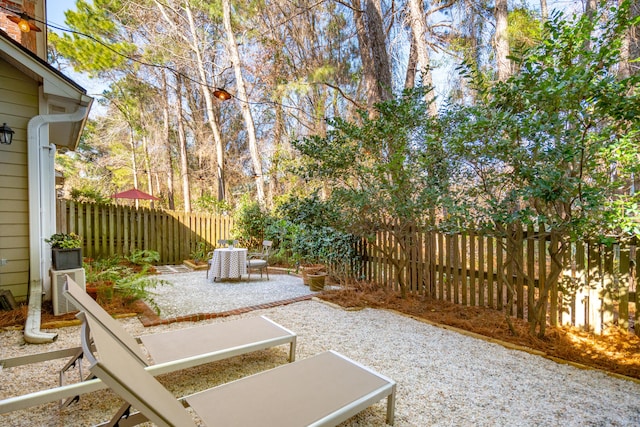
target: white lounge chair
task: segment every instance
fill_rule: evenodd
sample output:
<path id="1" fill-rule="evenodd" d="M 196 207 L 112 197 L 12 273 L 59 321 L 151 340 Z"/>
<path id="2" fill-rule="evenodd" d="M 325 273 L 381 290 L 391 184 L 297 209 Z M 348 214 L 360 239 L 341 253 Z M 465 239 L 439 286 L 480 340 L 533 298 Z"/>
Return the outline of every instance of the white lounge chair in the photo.
<path id="1" fill-rule="evenodd" d="M 163 363 L 171 366 L 171 370 L 182 369 L 284 344 L 290 344 L 289 362 L 295 361 L 296 334 L 263 316 L 256 316 L 225 322 L 210 324 L 155 334 L 143 335 L 138 338 L 144 346 L 155 364 Z M 145 366 L 149 364 L 136 339 L 129 334 L 121 325 L 71 279 L 67 276 L 65 295 L 76 307 L 98 322 L 135 357 Z"/>
<path id="2" fill-rule="evenodd" d="M 159 426 L 195 426 L 194 420 L 182 405 L 190 405 L 205 425 L 218 425 L 228 427 L 263 427 L 334 426 L 358 413 L 387 396 L 387 423 L 392 425 L 394 421 L 395 395 L 395 382 L 332 351 L 256 374 L 185 397 L 182 404 L 150 374 L 144 367 L 114 336 L 92 317 L 86 316 L 83 323 L 83 347 L 92 372 L 127 402 L 106 425 L 126 426 L 139 424 L 148 420 Z M 97 358 L 90 346 L 95 343 Z M 136 408 L 139 412 L 130 414 L 131 407 Z"/>
<path id="3" fill-rule="evenodd" d="M 163 374 L 289 343 L 289 362 L 295 361 L 296 334 L 263 316 L 250 317 L 230 321 L 204 325 L 156 334 L 145 335 L 138 338 L 132 336 L 79 286 L 67 276 L 65 295 L 74 305 L 103 326 L 135 358 L 155 375 Z M 58 400 L 65 406 L 82 394 L 104 388 L 90 377 L 85 378 L 79 361 L 84 355 L 83 347 L 77 347 L 0 360 L 0 367 L 8 368 L 62 358 L 71 358 L 60 372 L 60 387 L 41 391 L 0 401 L 0 414 Z M 81 383 L 70 383 L 67 379 L 68 371 L 75 366 L 78 370 Z M 139 344 L 142 343 L 152 360 L 152 365 Z"/>

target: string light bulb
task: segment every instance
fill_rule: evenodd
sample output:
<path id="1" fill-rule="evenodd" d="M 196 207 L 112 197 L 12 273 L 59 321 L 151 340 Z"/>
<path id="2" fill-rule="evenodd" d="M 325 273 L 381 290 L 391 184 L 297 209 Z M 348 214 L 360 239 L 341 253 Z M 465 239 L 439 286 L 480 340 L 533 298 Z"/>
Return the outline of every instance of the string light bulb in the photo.
<path id="1" fill-rule="evenodd" d="M 26 13 L 22 12 L 18 16 L 8 15 L 7 18 L 12 22 L 18 25 L 19 29 L 24 33 L 29 33 L 27 32 L 34 31 L 38 32 L 42 31 L 40 28 L 30 22 L 29 23 L 30 18 Z"/>
<path id="2" fill-rule="evenodd" d="M 216 88 L 216 89 L 213 93 L 214 96 L 218 99 L 222 101 L 225 101 L 231 99 L 231 94 L 224 89 L 220 88 Z"/>

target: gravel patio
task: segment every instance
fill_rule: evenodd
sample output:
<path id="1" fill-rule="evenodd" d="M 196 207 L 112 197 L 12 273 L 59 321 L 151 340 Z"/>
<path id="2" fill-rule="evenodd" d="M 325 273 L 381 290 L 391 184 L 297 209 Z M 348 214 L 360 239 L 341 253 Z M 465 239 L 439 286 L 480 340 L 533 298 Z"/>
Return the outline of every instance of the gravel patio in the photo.
<path id="1" fill-rule="evenodd" d="M 581 369 L 432 326 L 390 311 L 371 309 L 347 311 L 314 299 L 252 311 L 238 316 L 264 315 L 298 333 L 297 359 L 301 359 L 329 349 L 333 349 L 397 381 L 396 426 L 589 426 L 640 426 L 640 384 L 610 376 L 600 371 Z M 269 303 L 273 296 L 288 297 L 310 293 L 299 278 L 290 275 L 290 280 L 273 275 L 271 281 L 210 283 L 200 278 L 205 272 L 165 275 L 174 285 L 159 288 L 156 298 L 165 316 L 232 310 L 244 304 L 257 305 Z M 286 363 L 288 348 L 280 347 L 164 376 L 159 379 L 176 395 L 183 395 Z M 54 403 L 0 416 L 0 426 L 33 426 L 90 425 L 108 419 L 121 403 L 110 391 L 100 391 L 83 396 L 78 403 L 61 410 Z M 0 374 L 0 399 L 52 386 L 58 381 L 56 373 L 64 361 L 3 370 Z M 0 334 L 2 357 L 76 346 L 79 342 L 79 326 L 58 329 L 59 338 L 55 343 L 43 345 L 24 345 L 21 331 L 7 331 Z M 381 402 L 341 425 L 348 426 L 385 426 L 385 404 Z M 179 322 L 145 328 L 136 317 L 119 320 L 132 334 L 138 335 L 193 326 L 193 322 Z M 224 322 L 234 316 L 211 319 L 203 322 Z"/>

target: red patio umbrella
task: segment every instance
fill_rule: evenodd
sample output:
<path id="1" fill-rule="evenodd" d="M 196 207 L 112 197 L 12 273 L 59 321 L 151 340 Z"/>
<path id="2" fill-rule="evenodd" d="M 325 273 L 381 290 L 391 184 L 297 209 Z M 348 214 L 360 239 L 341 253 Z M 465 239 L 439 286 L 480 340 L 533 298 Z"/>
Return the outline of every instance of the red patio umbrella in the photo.
<path id="1" fill-rule="evenodd" d="M 111 197 L 115 199 L 120 198 L 124 199 L 145 200 L 160 200 L 159 198 L 139 190 L 134 188 L 129 190 L 112 195 Z"/>

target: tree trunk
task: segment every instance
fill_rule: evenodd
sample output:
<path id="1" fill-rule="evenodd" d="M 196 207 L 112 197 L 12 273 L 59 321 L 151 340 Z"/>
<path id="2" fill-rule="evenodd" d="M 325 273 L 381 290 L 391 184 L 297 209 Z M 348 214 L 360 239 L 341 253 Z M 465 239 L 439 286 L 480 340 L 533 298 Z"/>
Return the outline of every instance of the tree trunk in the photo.
<path id="1" fill-rule="evenodd" d="M 535 335 L 540 338 L 544 337 L 546 331 L 547 305 L 548 307 L 549 290 L 553 288 L 558 282 L 563 269 L 562 261 L 568 246 L 562 239 L 562 235 L 557 231 L 551 231 L 551 242 L 557 242 L 554 248 L 553 244 L 549 246 L 548 252 L 550 256 L 551 260 L 550 270 L 545 279 L 545 284 L 544 288 L 539 290 L 539 295 L 534 308 L 534 313 L 533 320 L 529 325 L 529 331 L 531 335 Z M 544 233 L 539 238 L 545 239 Z"/>
<path id="2" fill-rule="evenodd" d="M 371 42 L 371 48 L 377 84 L 377 89 L 380 95 L 380 100 L 389 100 L 393 98 L 393 90 L 390 61 L 386 48 L 386 40 L 382 15 L 380 0 L 366 0 L 366 10 L 368 34 Z"/>
<path id="3" fill-rule="evenodd" d="M 427 23 L 422 0 L 409 0 L 410 18 L 410 25 L 412 32 L 412 46 L 415 46 L 418 68 L 421 74 L 423 87 L 432 88 L 433 84 L 429 52 L 426 40 L 427 34 Z M 433 117 L 437 116 L 437 106 L 435 102 L 433 90 L 428 90 L 425 94 L 425 102 L 429 104 L 428 111 L 429 115 Z"/>
<path id="4" fill-rule="evenodd" d="M 545 0 L 540 0 L 540 4 L 541 16 L 543 22 L 547 20 L 548 18 L 548 12 L 547 1 Z"/>
<path id="5" fill-rule="evenodd" d="M 507 0 L 496 0 L 495 3 L 494 15 L 496 24 L 494 39 L 496 58 L 497 68 L 497 76 L 499 81 L 506 81 L 511 73 L 511 66 L 509 58 L 508 60 L 509 48 L 507 33 L 507 27 L 508 23 L 507 18 L 508 14 L 507 5 Z"/>
<path id="6" fill-rule="evenodd" d="M 196 61 L 203 94 L 205 101 L 207 111 L 208 123 L 211 129 L 216 151 L 216 158 L 217 166 L 216 175 L 218 186 L 218 200 L 222 201 L 225 200 L 226 194 L 224 171 L 224 148 L 221 134 L 216 119 L 211 91 L 207 84 L 208 80 L 206 74 L 202 53 L 198 43 L 197 31 L 189 3 L 188 1 L 185 7 L 192 39 L 192 49 L 196 56 Z"/>
<path id="7" fill-rule="evenodd" d="M 162 138 L 165 140 L 163 145 L 166 151 L 167 160 L 166 167 L 167 175 L 166 173 L 167 185 L 167 200 L 169 209 L 174 210 L 175 208 L 174 180 L 173 169 L 173 158 L 171 148 L 171 142 L 169 128 L 170 130 L 169 121 L 169 109 L 168 105 L 169 101 L 169 96 L 167 88 L 166 75 L 164 71 L 162 72 L 163 94 L 163 102 L 162 111 L 163 117 Z"/>
<path id="8" fill-rule="evenodd" d="M 361 6 L 360 0 L 352 0 L 353 8 L 353 13 L 356 29 L 357 36 L 360 48 L 359 50 L 362 63 L 363 78 L 367 101 L 367 110 L 371 118 L 376 114 L 374 106 L 382 100 L 377 87 L 377 82 L 374 61 L 371 51 L 371 47 L 364 15 Z"/>
<path id="9" fill-rule="evenodd" d="M 588 16 L 591 20 L 595 15 L 597 8 L 598 1 L 596 0 L 586 0 L 585 5 L 585 12 Z"/>
<path id="10" fill-rule="evenodd" d="M 638 72 L 639 66 L 635 63 L 630 62 L 631 59 L 638 58 L 640 51 L 640 25 L 630 26 L 625 33 L 620 50 L 619 78 L 622 79 L 628 78 Z M 640 3 L 637 1 L 633 1 L 630 6 L 630 18 L 636 18 L 640 12 Z M 618 4 L 621 5 L 625 0 L 618 0 Z"/>
<path id="11" fill-rule="evenodd" d="M 142 137 L 144 157 L 145 173 L 147 177 L 147 191 L 152 195 L 154 194 L 153 189 L 150 158 L 149 159 L 148 140 L 144 134 Z M 154 202 L 152 199 L 150 205 L 152 209 L 154 206 Z"/>
<path id="12" fill-rule="evenodd" d="M 188 161 L 186 143 L 186 138 L 182 113 L 183 109 L 182 100 L 182 82 L 180 76 L 176 76 L 177 80 L 176 97 L 177 101 L 176 108 L 176 115 L 178 135 L 178 140 L 180 156 L 180 166 L 182 182 L 184 205 L 184 212 L 191 212 L 190 193 L 190 183 Z"/>
<path id="13" fill-rule="evenodd" d="M 268 200 L 273 201 L 276 196 L 280 194 L 279 189 L 279 179 L 278 174 L 280 166 L 280 160 L 284 153 L 283 141 L 285 125 L 284 122 L 284 114 L 281 102 L 279 102 L 274 105 L 275 111 L 274 136 L 274 154 L 272 157 L 271 161 L 269 185 L 269 196 Z"/>
<path id="14" fill-rule="evenodd" d="M 223 18 L 226 34 L 227 32 L 227 47 L 231 62 L 235 73 L 237 92 L 240 103 L 243 116 L 245 122 L 248 139 L 248 143 L 253 166 L 256 186 L 257 198 L 260 205 L 264 205 L 265 201 L 264 190 L 264 180 L 262 168 L 262 162 L 257 143 L 255 127 L 250 107 L 243 77 L 239 53 L 231 24 L 229 0 L 222 0 L 223 10 Z"/>
<path id="15" fill-rule="evenodd" d="M 407 69 L 405 77 L 404 89 L 411 89 L 415 87 L 415 80 L 417 73 L 417 53 L 414 38 L 415 37 L 411 36 L 411 41 Z"/>
<path id="16" fill-rule="evenodd" d="M 138 176 L 137 178 L 138 169 L 134 133 L 133 127 L 129 124 L 129 137 L 131 148 L 131 159 L 132 165 L 133 185 L 136 190 L 138 187 Z M 139 205 L 139 202 L 138 200 L 135 201 L 136 209 Z"/>

